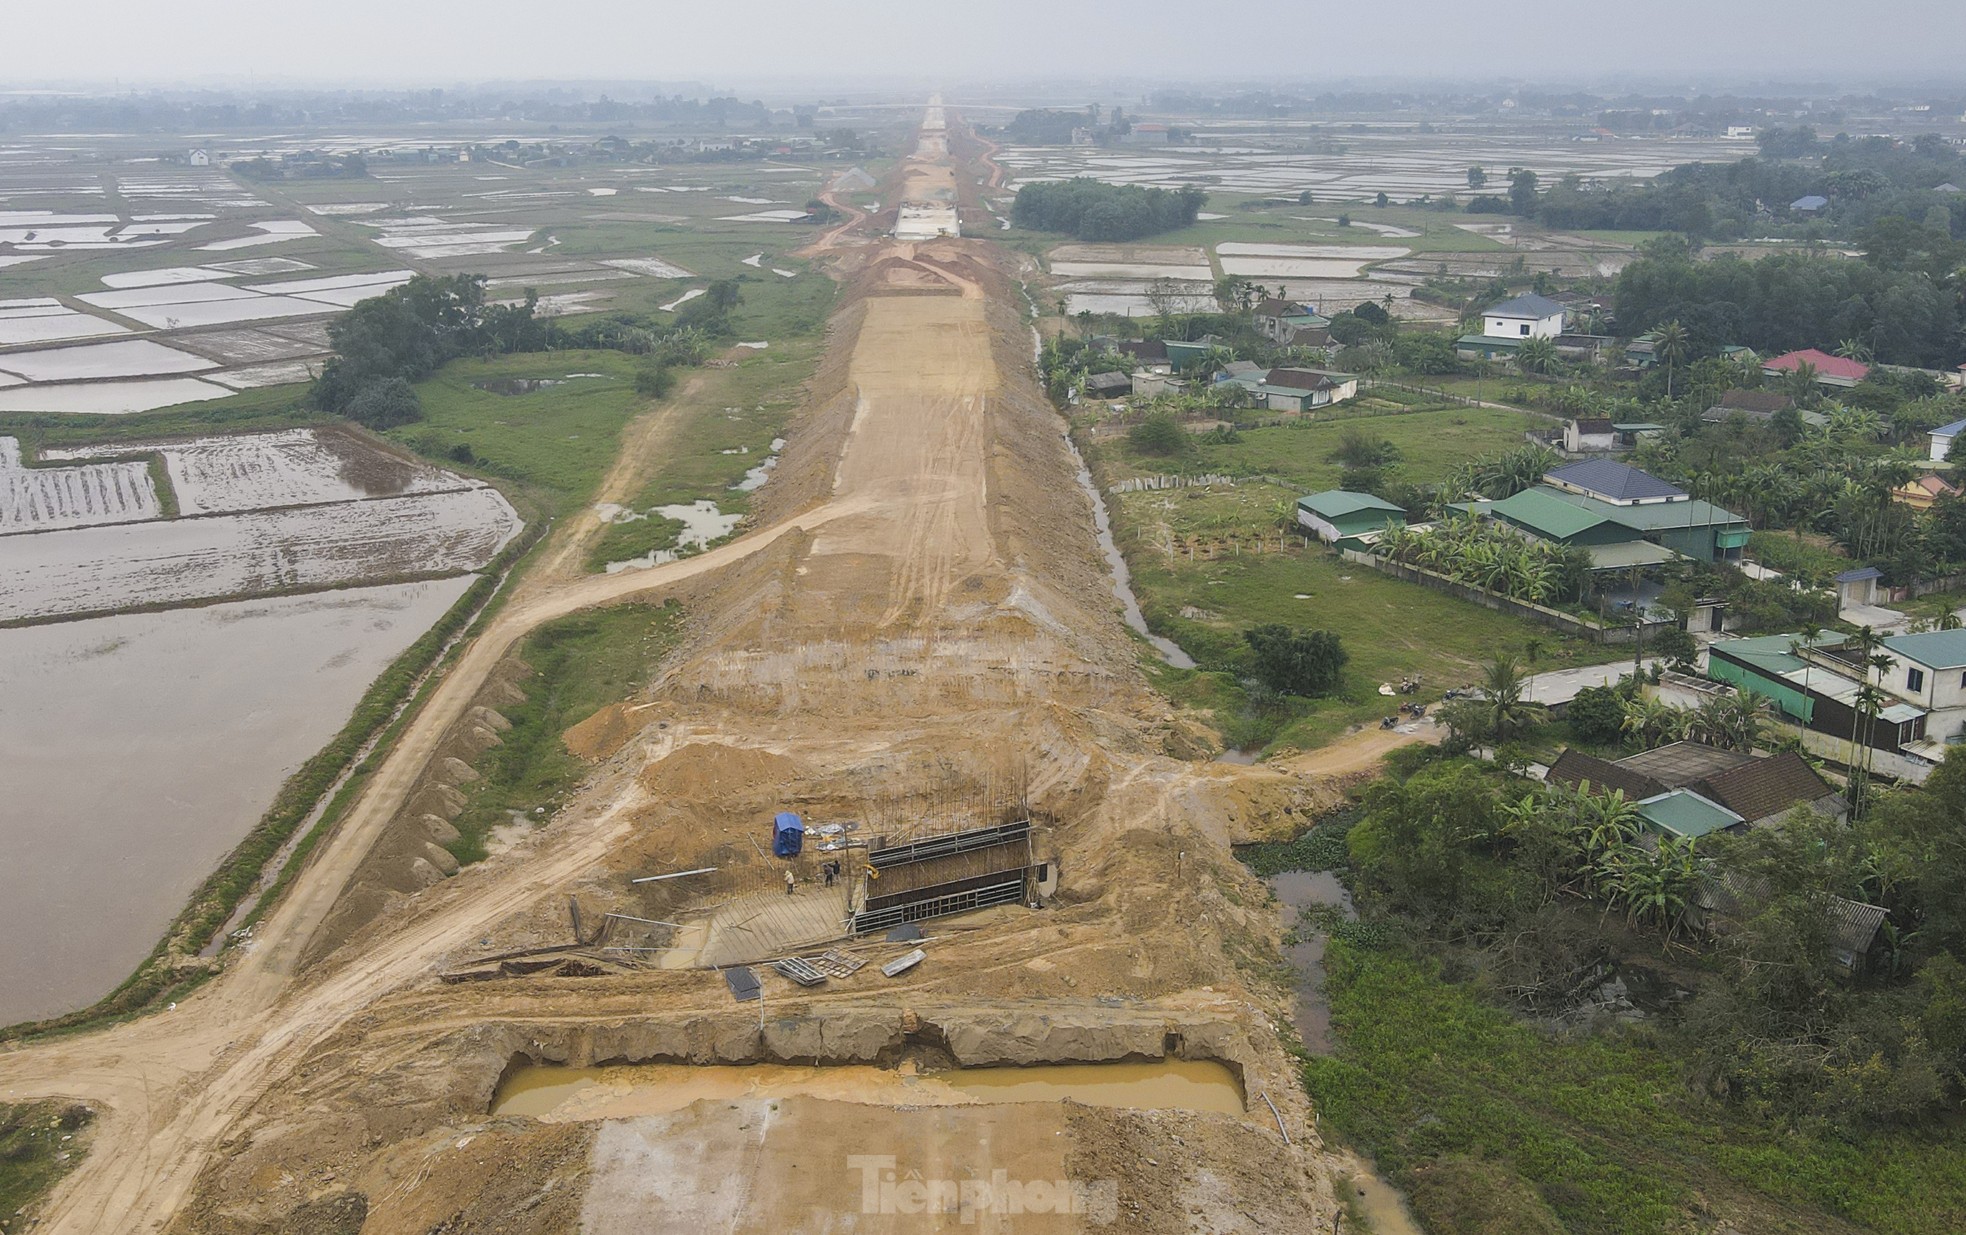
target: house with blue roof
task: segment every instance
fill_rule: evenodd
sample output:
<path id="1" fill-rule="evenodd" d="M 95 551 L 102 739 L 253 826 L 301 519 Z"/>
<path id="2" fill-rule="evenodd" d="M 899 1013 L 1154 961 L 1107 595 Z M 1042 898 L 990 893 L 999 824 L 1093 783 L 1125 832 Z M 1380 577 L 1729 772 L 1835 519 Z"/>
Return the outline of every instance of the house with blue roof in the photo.
<path id="1" fill-rule="evenodd" d="M 1468 508 L 1475 516 L 1501 519 L 1532 538 L 1589 548 L 1595 569 L 1605 570 L 1655 566 L 1683 557 L 1704 561 L 1738 560 L 1748 540 L 1749 526 L 1743 517 L 1692 497 L 1683 490 L 1615 459 L 1588 459 L 1551 470 L 1541 483 L 1502 501 L 1478 503 Z"/>
<path id="2" fill-rule="evenodd" d="M 1797 199 L 1790 204 L 1790 209 L 1793 213 L 1801 215 L 1815 215 L 1820 213 L 1830 205 L 1829 200 L 1825 196 L 1812 194 Z"/>
<path id="3" fill-rule="evenodd" d="M 1966 420 L 1958 420 L 1931 430 L 1929 437 L 1929 459 L 1934 462 L 1948 461 L 1954 439 L 1966 431 Z"/>

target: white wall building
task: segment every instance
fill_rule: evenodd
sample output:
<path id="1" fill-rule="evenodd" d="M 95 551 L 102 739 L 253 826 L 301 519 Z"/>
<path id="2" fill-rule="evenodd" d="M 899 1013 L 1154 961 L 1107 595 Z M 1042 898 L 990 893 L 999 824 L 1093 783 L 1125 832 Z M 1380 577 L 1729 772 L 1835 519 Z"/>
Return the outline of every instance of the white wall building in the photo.
<path id="1" fill-rule="evenodd" d="M 1567 309 L 1561 304 L 1536 294 L 1528 294 L 1491 307 L 1483 311 L 1484 336 L 1493 338 L 1526 339 L 1554 339 L 1564 331 Z"/>
<path id="2" fill-rule="evenodd" d="M 1885 637 L 1882 651 L 1896 662 L 1878 676 L 1878 684 L 1891 693 L 1927 709 L 1930 714 L 1925 737 L 1942 741 L 1966 728 L 1966 628 Z"/>

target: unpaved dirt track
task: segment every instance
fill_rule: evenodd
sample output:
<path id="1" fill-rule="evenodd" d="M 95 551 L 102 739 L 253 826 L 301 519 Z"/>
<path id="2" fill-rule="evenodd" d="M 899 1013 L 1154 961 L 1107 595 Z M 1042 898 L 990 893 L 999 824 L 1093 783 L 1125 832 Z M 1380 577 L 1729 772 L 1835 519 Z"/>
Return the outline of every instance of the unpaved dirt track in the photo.
<path id="1" fill-rule="evenodd" d="M 1331 1194 L 1302 1143 L 1306 1108 L 1268 1023 L 1283 1011 L 1277 992 L 1248 991 L 1229 957 L 1273 946 L 1274 915 L 1217 885 L 1253 886 L 1223 842 L 1279 825 L 1317 796 L 1287 774 L 1168 759 L 1179 726 L 1145 689 L 1114 613 L 1056 417 L 1031 382 L 1014 294 L 981 241 L 874 242 L 841 228 L 824 239 L 855 289 L 836 326 L 842 348 L 779 471 L 775 523 L 671 566 L 607 576 L 574 576 L 589 527 L 570 520 L 529 577 L 436 684 L 343 821 L 226 972 L 169 1013 L 0 1055 L 0 1099 L 59 1094 L 103 1108 L 89 1156 L 56 1194 L 41 1231 L 284 1232 L 307 1204 L 354 1189 L 366 1206 L 368 1235 L 492 1229 L 616 1231 L 941 1229 L 941 1218 L 859 1214 L 859 1181 L 830 1156 L 798 1163 L 701 1108 L 671 1128 L 643 1128 L 667 1174 L 618 1141 L 483 1118 L 490 1084 L 517 1048 L 550 1058 L 845 1056 L 905 1033 L 903 1008 L 976 1001 L 911 1048 L 983 1059 L 1104 1058 L 1191 1048 L 1233 1061 L 1251 1095 L 1266 1089 L 1301 1135 L 1287 1146 L 1261 1107 L 1249 1120 L 1035 1107 L 1027 1117 L 960 1108 L 936 1114 L 926 1170 L 1025 1169 L 1120 1181 L 1125 1230 L 1256 1230 L 1327 1218 Z M 568 890 L 636 909 L 622 872 L 698 864 L 780 799 L 843 812 L 876 804 L 908 817 L 942 785 L 1018 767 L 1068 883 L 1046 915 L 1013 907 L 939 925 L 934 963 L 896 983 L 842 985 L 732 1017 L 720 982 L 702 973 L 649 971 L 614 978 L 440 987 L 431 972 L 472 951 L 563 939 Z M 558 819 L 517 849 L 403 900 L 348 939 L 322 934 L 422 775 L 518 640 L 545 622 L 593 606 L 658 596 L 690 588 L 694 636 L 636 712 L 642 728 Z M 894 1109 L 790 1100 L 758 1115 L 875 1153 L 919 1139 L 918 1119 Z M 909 185 L 954 184 L 940 134 L 900 171 Z M 643 1046 L 655 1011 L 684 1016 L 690 1048 Z M 996 1127 L 1059 1147 L 991 1157 Z M 637 1200 L 655 1179 L 671 1206 L 657 1222 Z M 738 1202 L 724 1189 L 733 1162 L 758 1175 Z M 624 460 L 607 482 L 626 492 L 638 471 Z M 1090 1229 L 1061 1218 L 1016 1230 Z M 816 500 L 788 510 L 805 475 Z M 627 446 L 660 440 L 653 420 Z"/>

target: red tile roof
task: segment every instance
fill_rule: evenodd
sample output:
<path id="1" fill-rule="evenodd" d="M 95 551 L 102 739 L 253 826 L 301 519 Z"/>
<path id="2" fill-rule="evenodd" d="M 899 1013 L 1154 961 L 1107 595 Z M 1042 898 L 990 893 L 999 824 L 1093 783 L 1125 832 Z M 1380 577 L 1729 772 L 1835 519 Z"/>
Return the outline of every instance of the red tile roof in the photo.
<path id="1" fill-rule="evenodd" d="M 1811 365 L 1819 376 L 1843 378 L 1861 382 L 1869 373 L 1869 366 L 1853 360 L 1828 354 L 1816 349 L 1804 349 L 1766 361 L 1763 366 L 1764 370 L 1793 371 L 1805 363 Z"/>

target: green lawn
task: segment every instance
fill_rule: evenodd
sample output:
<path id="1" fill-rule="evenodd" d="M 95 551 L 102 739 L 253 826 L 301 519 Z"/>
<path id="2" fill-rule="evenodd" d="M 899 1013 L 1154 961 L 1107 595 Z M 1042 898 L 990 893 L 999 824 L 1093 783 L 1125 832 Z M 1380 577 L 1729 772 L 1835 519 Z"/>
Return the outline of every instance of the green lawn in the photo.
<path id="1" fill-rule="evenodd" d="M 539 628 L 522 642 L 517 653 L 535 672 L 522 686 L 527 700 L 501 710 L 513 726 L 475 762 L 482 779 L 466 787 L 470 799 L 453 824 L 462 835 L 448 847 L 462 863 L 482 859 L 491 829 L 522 819 L 535 822 L 549 818 L 589 768 L 565 748 L 563 732 L 608 704 L 625 700 L 650 680 L 658 663 L 681 636 L 681 606 L 629 604 L 573 615 Z"/>
<path id="2" fill-rule="evenodd" d="M 1392 440 L 1402 453 L 1397 478 L 1416 484 L 1436 482 L 1461 462 L 1521 445 L 1523 430 L 1541 422 L 1525 413 L 1454 407 L 1243 431 L 1233 444 L 1196 444 L 1193 454 L 1181 461 L 1139 456 L 1120 438 L 1109 438 L 1093 451 L 1104 482 L 1144 473 L 1223 474 L 1276 479 L 1108 496 L 1118 536 L 1151 628 L 1173 639 L 1202 664 L 1201 673 L 1149 668 L 1158 685 L 1175 701 L 1209 712 L 1231 746 L 1274 745 L 1277 749 L 1315 747 L 1357 724 L 1375 723 L 1393 708 L 1376 686 L 1415 674 L 1423 680 L 1420 701 L 1438 700 L 1444 689 L 1476 682 L 1482 664 L 1505 652 L 1526 656 L 1533 642 L 1541 668 L 1600 663 L 1622 658 L 1622 654 L 1351 563 L 1321 546 L 1237 555 L 1228 545 L 1266 540 L 1274 550 L 1279 521 L 1289 517 L 1297 497 L 1337 484 L 1341 466 L 1327 458 L 1348 427 L 1358 426 Z M 1280 709 L 1253 700 L 1237 678 L 1244 671 L 1242 631 L 1269 622 L 1338 632 L 1350 657 L 1342 694 Z"/>
<path id="3" fill-rule="evenodd" d="M 1362 431 L 1388 439 L 1400 450 L 1397 478 L 1416 484 L 1437 482 L 1460 463 L 1482 455 L 1499 453 L 1523 444 L 1523 432 L 1545 426 L 1548 421 L 1528 413 L 1460 407 L 1427 411 L 1395 411 L 1359 416 L 1345 416 L 1341 414 L 1331 419 L 1242 431 L 1238 443 L 1214 444 L 1197 441 L 1192 454 L 1181 459 L 1141 455 L 1120 443 L 1100 447 L 1116 469 L 1113 478 L 1137 473 L 1218 473 L 1242 476 L 1271 475 L 1293 483 L 1307 493 L 1336 485 L 1341 468 L 1327 458 L 1348 431 Z"/>
<path id="4" fill-rule="evenodd" d="M 1713 1230 L 1715 1218 L 1766 1235 L 1819 1235 L 1860 1229 L 1899 1235 L 1941 1235 L 1966 1229 L 1966 1145 L 1953 1129 L 1844 1138 L 1829 1132 L 1775 1127 L 1693 1093 L 1647 1029 L 1554 1037 L 1482 1001 L 1470 988 L 1445 981 L 1434 964 L 1334 940 L 1326 956 L 1327 984 L 1340 1044 L 1336 1055 L 1307 1061 L 1305 1083 L 1325 1122 L 1348 1141 L 1369 1151 L 1394 1182 L 1424 1192 L 1428 1173 L 1471 1158 L 1496 1190 L 1545 1201 L 1572 1235 L 1660 1235 Z M 1434 1235 L 1476 1235 L 1505 1227 L 1441 1223 Z"/>
<path id="5" fill-rule="evenodd" d="M 700 376 L 705 387 L 689 399 L 660 462 L 641 490 L 625 504 L 634 510 L 713 499 L 724 514 L 748 512 L 751 495 L 732 488 L 771 454 L 771 444 L 800 408 L 804 384 L 818 362 L 821 345 L 815 336 L 772 342 L 770 347 L 744 358 L 734 370 L 706 370 L 678 375 L 682 382 Z M 682 524 L 657 517 L 611 524 L 589 554 L 588 567 L 598 570 L 610 562 L 645 556 L 653 550 L 674 548 Z"/>
<path id="6" fill-rule="evenodd" d="M 604 350 L 521 354 L 455 361 L 417 387 L 425 410 L 424 420 L 389 431 L 385 436 L 430 458 L 451 461 L 525 487 L 549 514 L 561 514 L 587 500 L 616 454 L 620 429 L 647 401 L 633 391 L 634 357 Z M 509 396 L 478 388 L 478 384 L 504 378 L 565 379 L 580 372 L 602 376 L 573 378 L 529 394 Z"/>
<path id="7" fill-rule="evenodd" d="M 1346 561 L 1323 548 L 1169 563 L 1160 552 L 1129 546 L 1128 560 L 1150 627 L 1176 641 L 1212 674 L 1166 675 L 1162 683 L 1177 701 L 1214 710 L 1219 721 L 1231 719 L 1241 700 L 1232 690 L 1244 629 L 1271 622 L 1338 632 L 1349 657 L 1342 695 L 1307 702 L 1302 713 L 1275 728 L 1273 740 L 1278 749 L 1310 749 L 1342 734 L 1350 725 L 1372 723 L 1393 711 L 1394 702 L 1376 693 L 1378 684 L 1417 674 L 1423 683 L 1418 700 L 1437 701 L 1445 688 L 1478 682 L 1481 665 L 1502 652 L 1525 656 L 1532 641 L 1537 645 L 1539 669 L 1621 660 L 1625 652 L 1579 640 Z M 1197 676 L 1225 679 L 1199 683 Z M 1184 607 L 1202 616 L 1182 616 Z"/>

